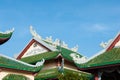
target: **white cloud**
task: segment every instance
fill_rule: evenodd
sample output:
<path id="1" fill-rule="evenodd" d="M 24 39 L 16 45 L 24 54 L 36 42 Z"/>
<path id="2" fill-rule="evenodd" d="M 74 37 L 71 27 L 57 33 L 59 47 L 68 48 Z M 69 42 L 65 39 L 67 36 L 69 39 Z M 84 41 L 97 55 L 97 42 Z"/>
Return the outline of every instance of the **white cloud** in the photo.
<path id="1" fill-rule="evenodd" d="M 107 26 L 97 24 L 93 24 L 95 25 L 91 26 L 91 29 L 98 31 L 105 31 L 109 29 L 106 27 Z"/>
<path id="2" fill-rule="evenodd" d="M 83 26 L 84 28 L 84 30 L 91 32 L 104 32 L 110 29 L 105 25 L 101 24 L 88 24 Z"/>

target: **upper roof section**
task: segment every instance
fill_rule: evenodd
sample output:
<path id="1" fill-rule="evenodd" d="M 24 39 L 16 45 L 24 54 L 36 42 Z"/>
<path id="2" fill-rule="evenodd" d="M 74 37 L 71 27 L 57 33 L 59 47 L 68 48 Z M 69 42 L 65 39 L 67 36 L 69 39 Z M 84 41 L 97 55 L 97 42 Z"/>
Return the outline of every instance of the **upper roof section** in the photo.
<path id="1" fill-rule="evenodd" d="M 0 32 L 0 45 L 4 43 L 10 39 L 14 30 L 14 28 L 11 30 L 9 30 L 5 32 Z"/>
<path id="2" fill-rule="evenodd" d="M 64 57 L 65 58 L 70 61 L 74 61 L 75 63 L 79 63 L 84 62 L 85 58 L 86 57 L 84 57 L 80 54 L 77 52 L 78 48 L 78 46 L 75 47 L 71 49 L 69 48 L 68 47 L 66 43 L 61 41 L 58 39 L 57 39 L 54 41 L 51 36 L 46 38 L 47 39 L 43 39 L 40 35 L 38 35 L 34 29 L 32 27 L 31 25 L 30 30 L 30 31 L 33 37 L 32 39 L 23 50 L 18 56 L 17 59 L 22 59 L 24 61 L 29 63 L 29 60 L 28 62 L 27 60 L 32 59 L 30 58 L 34 58 L 35 60 L 35 61 L 32 62 L 30 62 L 31 63 L 37 62 L 36 61 L 37 60 L 39 59 L 36 59 L 33 57 L 39 56 L 41 55 L 45 55 L 47 54 L 52 56 L 53 55 L 54 55 L 54 52 L 57 52 L 57 54 L 55 54 L 54 58 L 59 55 L 60 56 Z M 46 56 L 45 57 L 41 57 L 44 58 L 45 58 L 46 61 Z M 53 58 L 53 57 L 50 57 L 50 59 Z M 40 61 L 41 58 L 39 58 Z M 51 52 L 53 53 L 48 53 Z"/>
<path id="3" fill-rule="evenodd" d="M 56 39 L 54 40 L 52 39 L 52 36 L 46 37 L 46 39 L 43 39 L 39 34 L 37 34 L 37 32 L 33 28 L 32 26 L 30 26 L 30 31 L 34 40 L 34 39 L 40 42 L 40 41 L 42 41 L 48 44 L 47 45 L 45 44 L 44 45 L 48 46 L 48 45 L 50 46 L 49 48 L 55 49 L 57 46 L 60 46 L 64 48 L 68 49 L 75 52 L 77 52 L 78 51 L 78 45 L 70 49 L 70 48 L 68 48 L 68 45 L 64 41 L 61 41 L 62 40 Z M 52 46 L 52 47 L 51 47 Z"/>

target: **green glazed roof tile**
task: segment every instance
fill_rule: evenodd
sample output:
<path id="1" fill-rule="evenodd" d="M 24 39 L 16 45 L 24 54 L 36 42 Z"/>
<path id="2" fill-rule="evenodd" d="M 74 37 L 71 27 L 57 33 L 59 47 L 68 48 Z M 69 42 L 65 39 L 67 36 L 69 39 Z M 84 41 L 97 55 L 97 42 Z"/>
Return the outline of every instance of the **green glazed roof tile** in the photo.
<path id="1" fill-rule="evenodd" d="M 21 61 L 28 63 L 33 64 L 43 59 L 48 60 L 54 58 L 58 56 L 59 52 L 55 51 L 56 52 L 47 52 L 35 55 L 27 57 L 21 59 Z"/>
<path id="2" fill-rule="evenodd" d="M 41 71 L 35 76 L 35 80 L 43 79 L 47 79 L 50 78 L 48 79 L 52 78 L 56 78 L 61 74 L 58 70 L 57 68 L 54 68 L 50 69 Z M 89 77 L 87 78 L 92 78 L 94 76 L 89 73 L 84 72 L 80 71 L 71 70 L 71 69 L 64 68 L 64 72 L 62 73 L 66 74 L 67 72 L 79 74 L 82 76 Z"/>
<path id="3" fill-rule="evenodd" d="M 6 38 L 10 38 L 13 32 L 9 32 L 11 33 L 0 33 L 0 38 L 2 39 Z"/>
<path id="4" fill-rule="evenodd" d="M 120 62 L 120 48 L 113 48 L 112 50 L 105 52 L 102 54 L 98 56 L 83 64 L 75 64 L 80 68 L 87 68 L 91 67 L 102 66 L 114 64 L 119 64 Z"/>
<path id="5" fill-rule="evenodd" d="M 61 55 L 66 59 L 70 61 L 73 61 L 73 58 L 69 55 L 73 53 L 80 56 L 81 57 L 83 56 L 78 53 L 68 49 L 58 46 L 57 45 L 57 49 L 60 49 L 61 47 Z"/>
<path id="6" fill-rule="evenodd" d="M 0 54 L 0 67 L 9 68 L 19 70 L 21 70 L 33 72 L 37 72 L 42 68 L 42 64 L 41 66 L 38 66 L 34 67 L 26 63 L 19 61 L 6 57 L 2 55 L 2 57 Z"/>

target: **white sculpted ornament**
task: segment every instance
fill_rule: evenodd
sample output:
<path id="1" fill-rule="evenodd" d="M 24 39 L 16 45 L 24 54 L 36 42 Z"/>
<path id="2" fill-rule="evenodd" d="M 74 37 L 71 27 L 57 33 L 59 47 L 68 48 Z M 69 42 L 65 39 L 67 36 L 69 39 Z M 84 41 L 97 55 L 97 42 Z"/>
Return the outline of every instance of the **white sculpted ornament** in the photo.
<path id="1" fill-rule="evenodd" d="M 46 37 L 46 41 L 47 41 L 51 43 L 52 43 L 53 39 L 52 41 L 52 36 L 48 36 L 50 37 Z"/>
<path id="2" fill-rule="evenodd" d="M 63 40 L 62 45 L 62 47 L 67 48 L 68 48 L 68 46 Z"/>
<path id="3" fill-rule="evenodd" d="M 45 61 L 43 58 L 40 62 L 37 62 L 35 66 L 37 67 L 42 66 Z"/>
<path id="4" fill-rule="evenodd" d="M 60 40 L 59 39 L 55 39 L 54 43 L 52 43 L 56 46 L 59 46 L 60 44 Z"/>
<path id="5" fill-rule="evenodd" d="M 79 58 L 81 57 L 75 53 L 71 53 L 70 56 L 72 57 L 74 62 L 78 64 L 83 63 L 85 63 L 87 59 L 85 58 L 87 57 L 83 57 Z"/>
<path id="6" fill-rule="evenodd" d="M 108 45 L 109 44 L 111 43 L 112 39 L 111 39 L 107 42 L 101 42 L 100 45 L 102 48 L 106 48 Z"/>
<path id="7" fill-rule="evenodd" d="M 43 38 L 39 35 L 37 33 L 33 28 L 34 27 L 30 26 L 30 31 L 33 37 L 35 37 L 39 39 L 41 39 Z"/>
<path id="8" fill-rule="evenodd" d="M 76 47 L 71 48 L 72 51 L 77 52 L 78 50 L 78 45 L 74 46 Z"/>

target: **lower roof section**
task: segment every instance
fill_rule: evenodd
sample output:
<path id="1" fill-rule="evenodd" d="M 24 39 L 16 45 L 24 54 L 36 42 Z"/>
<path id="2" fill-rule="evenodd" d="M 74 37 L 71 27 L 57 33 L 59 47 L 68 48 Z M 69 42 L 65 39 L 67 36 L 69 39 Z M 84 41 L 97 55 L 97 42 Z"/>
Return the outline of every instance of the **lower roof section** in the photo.
<path id="1" fill-rule="evenodd" d="M 38 72 L 40 69 L 41 71 L 41 69 L 43 65 L 43 64 L 35 66 L 36 65 L 31 65 L 21 61 L 16 60 L 12 58 L 6 57 L 8 56 L 0 55 L 0 66 L 1 68 L 12 69 L 25 71 L 34 72 Z"/>
<path id="2" fill-rule="evenodd" d="M 21 58 L 21 61 L 32 64 L 34 64 L 38 61 L 43 59 L 48 60 L 53 59 L 60 55 L 67 60 L 71 62 L 75 63 L 72 56 L 71 55 L 71 54 L 75 54 L 76 56 L 83 57 L 79 54 L 64 48 L 60 47 L 57 47 L 61 49 L 61 51 L 53 51 L 42 53 L 39 54 L 39 53 L 35 55 L 26 57 L 25 58 Z"/>
<path id="3" fill-rule="evenodd" d="M 59 72 L 57 66 L 56 68 L 52 68 L 47 70 L 42 70 L 35 76 L 35 80 L 46 79 L 57 79 L 59 76 L 64 75 L 64 76 L 68 73 L 72 74 L 76 74 L 80 76 L 86 77 L 88 79 L 86 80 L 90 80 L 94 77 L 93 76 L 92 74 L 80 71 L 79 71 L 72 69 L 64 67 L 63 73 Z M 71 76 L 70 75 L 70 77 L 71 77 Z"/>
<path id="4" fill-rule="evenodd" d="M 98 56 L 97 56 L 89 61 L 83 64 L 75 64 L 81 69 L 85 69 L 96 68 L 100 68 L 101 67 L 115 65 L 120 64 L 120 48 L 113 48 L 112 50 L 104 52 L 104 53 Z"/>

